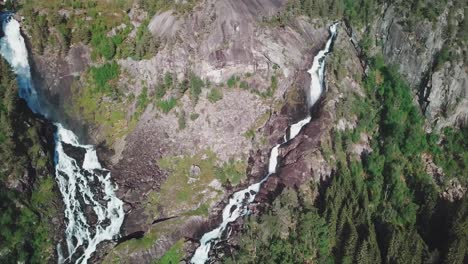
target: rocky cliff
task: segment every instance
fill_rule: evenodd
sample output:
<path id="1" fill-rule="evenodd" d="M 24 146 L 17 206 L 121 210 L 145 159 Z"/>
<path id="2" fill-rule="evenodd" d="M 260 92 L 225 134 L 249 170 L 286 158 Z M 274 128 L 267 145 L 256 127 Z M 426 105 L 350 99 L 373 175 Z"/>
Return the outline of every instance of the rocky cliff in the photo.
<path id="1" fill-rule="evenodd" d="M 438 17 L 434 20 L 422 19 L 409 26 L 407 15 L 400 12 L 397 5 L 390 5 L 384 6 L 379 14 L 369 28 L 355 31 L 356 43 L 362 43 L 364 38 L 371 36 L 370 54 L 376 54 L 381 53 L 389 64 L 395 65 L 406 79 L 414 90 L 415 97 L 426 117 L 430 123 L 429 130 L 434 126 L 437 130 L 449 126 L 466 126 L 468 106 L 467 91 L 468 71 L 466 67 L 466 45 L 460 40 L 456 29 L 463 27 L 465 13 L 462 8 L 457 8 L 457 1 L 450 1 Z"/>
<path id="2" fill-rule="evenodd" d="M 102 20 L 84 7 L 73 9 L 63 4 L 54 10 L 40 4 L 35 12 L 38 17 L 59 14 L 58 18 L 48 19 L 50 40 L 41 51 L 36 43 L 31 43 L 38 83 L 70 125 L 83 130 L 82 139 L 98 144 L 100 157 L 112 171 L 113 178 L 119 186 L 118 195 L 125 203 L 126 217 L 122 230 L 122 240 L 101 246 L 96 258 L 105 262 L 149 263 L 162 257 L 168 249 L 187 260 L 201 235 L 219 222 L 220 211 L 232 192 L 263 177 L 266 171 L 268 152 L 282 137 L 290 124 L 306 115 L 304 90 L 310 85 L 307 72 L 315 54 L 324 44 L 330 19 L 294 15 L 284 22 L 283 15 L 291 10 L 288 1 L 272 0 L 238 1 L 224 0 L 205 0 L 192 5 L 188 13 L 173 5 L 152 16 L 138 3 L 102 12 Z M 280 151 L 283 162 L 277 175 L 269 179 L 260 193 L 258 201 L 270 203 L 284 190 L 306 188 L 305 192 L 312 201 L 319 195 L 319 190 L 306 187 L 310 182 L 327 184 L 337 168 L 336 157 L 325 150 L 334 144 L 334 132 L 355 129 L 359 118 L 351 113 L 353 98 L 366 98 L 363 81 L 368 70 L 368 57 L 382 53 L 386 63 L 396 65 L 413 90 L 414 99 L 428 119 L 427 129 L 467 125 L 467 92 L 466 45 L 450 46 L 451 54 L 458 54 L 461 59 L 443 60 L 441 56 L 450 38 L 445 35 L 448 24 L 462 25 L 465 13 L 461 12 L 449 15 L 450 7 L 434 22 L 422 21 L 409 28 L 406 19 L 393 5 L 384 5 L 369 27 L 343 21 L 331 61 L 327 67 L 327 92 L 314 110 L 313 120 L 297 138 Z M 98 33 L 114 41 L 114 54 L 109 60 L 104 53 L 100 54 L 99 37 L 81 38 L 79 20 L 93 25 L 112 24 Z M 357 157 L 370 152 L 371 135 L 362 132 L 350 148 Z M 25 31 L 32 41 L 37 38 L 37 27 L 26 24 Z M 261 203 L 252 207 L 253 211 L 262 212 L 265 206 Z M 63 29 L 69 28 L 73 37 L 67 39 Z M 106 73 L 108 69 L 116 69 L 117 73 Z M 138 41 L 152 40 L 142 46 Z M 147 55 L 142 49 L 152 50 Z"/>

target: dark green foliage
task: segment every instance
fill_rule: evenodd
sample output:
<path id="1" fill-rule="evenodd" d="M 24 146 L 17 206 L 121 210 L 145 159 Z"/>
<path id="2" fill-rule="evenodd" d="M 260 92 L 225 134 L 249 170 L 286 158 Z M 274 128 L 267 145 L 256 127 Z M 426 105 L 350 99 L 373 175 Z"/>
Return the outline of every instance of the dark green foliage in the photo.
<path id="1" fill-rule="evenodd" d="M 443 65 L 446 62 L 450 60 L 450 51 L 447 45 L 444 45 L 437 55 L 435 62 L 435 70 L 439 70 Z"/>
<path id="2" fill-rule="evenodd" d="M 468 183 L 467 167 L 468 163 L 468 128 L 466 127 L 461 129 L 449 128 L 444 128 L 442 135 L 442 141 L 440 142 L 441 148 L 437 142 L 437 136 L 433 136 L 429 143 L 432 152 L 436 163 L 441 166 L 446 174 L 451 175 L 459 176 L 462 184 L 465 185 Z"/>
<path id="3" fill-rule="evenodd" d="M 150 100 L 148 96 L 148 88 L 146 87 L 145 86 L 140 94 L 141 95 L 138 95 L 136 103 L 136 107 L 135 116 L 140 117 L 150 102 Z"/>
<path id="4" fill-rule="evenodd" d="M 365 25 L 373 21 L 374 17 L 379 14 L 382 8 L 383 4 L 391 5 L 395 6 L 397 12 L 410 23 L 414 23 L 417 20 L 427 19 L 434 22 L 442 13 L 448 1 L 424 0 L 412 0 L 408 1 L 400 0 L 395 0 L 388 2 L 377 0 L 335 0 L 331 1 L 311 0 L 293 0 L 289 2 L 287 7 L 283 13 L 276 16 L 274 20 L 284 23 L 288 22 L 290 18 L 302 14 L 312 17 L 326 17 L 334 19 L 344 19 L 356 25 Z"/>
<path id="5" fill-rule="evenodd" d="M 111 92 L 112 88 L 110 84 L 110 82 L 118 77 L 120 73 L 120 68 L 118 64 L 114 62 L 112 63 L 107 63 L 101 66 L 96 67 L 94 66 L 90 68 L 90 71 L 92 76 L 98 92 L 102 92 L 106 93 Z"/>
<path id="6" fill-rule="evenodd" d="M 45 15 L 39 15 L 36 11 L 36 13 L 31 16 L 31 17 L 34 21 L 32 24 L 32 32 L 31 30 L 32 35 L 31 39 L 33 47 L 35 47 L 40 54 L 42 54 L 44 50 L 49 34 L 48 29 L 48 23 L 47 19 Z"/>
<path id="7" fill-rule="evenodd" d="M 233 88 L 233 87 L 237 86 L 238 80 L 239 82 L 239 77 L 238 77 L 234 75 L 230 77 L 227 81 L 227 85 L 229 88 Z"/>
<path id="8" fill-rule="evenodd" d="M 351 102 L 353 112 L 359 119 L 356 129 L 333 133 L 332 144 L 326 152 L 333 154 L 336 167 L 330 181 L 320 193 L 319 199 L 312 205 L 303 190 L 285 190 L 261 217 L 253 217 L 246 223 L 246 230 L 242 235 L 240 249 L 226 259 L 235 263 L 462 263 L 466 257 L 468 223 L 466 197 L 452 204 L 439 198 L 440 189 L 426 172 L 421 156 L 424 153 L 430 153 L 438 165 L 443 167 L 447 177 L 446 182 L 455 177 L 466 187 L 467 177 L 466 172 L 468 141 L 467 130 L 445 129 L 440 143 L 436 134 L 427 135 L 424 130 L 424 118 L 413 101 L 410 89 L 393 67 L 384 66 L 382 58 L 375 58 L 365 82 L 366 99 L 359 98 Z M 362 132 L 372 137 L 370 144 L 373 152 L 357 157 L 349 152 L 349 148 Z"/>
<path id="9" fill-rule="evenodd" d="M 262 97 L 265 98 L 272 97 L 276 91 L 278 87 L 278 81 L 276 76 L 274 75 L 272 75 L 271 78 L 271 82 L 270 86 L 267 90 L 262 92 L 254 91 L 256 93 Z"/>
<path id="10" fill-rule="evenodd" d="M 166 100 L 162 100 L 158 101 L 157 105 L 161 110 L 164 113 L 169 113 L 171 109 L 173 109 L 176 105 L 178 100 L 172 97 Z"/>
<path id="11" fill-rule="evenodd" d="M 189 87 L 190 96 L 191 100 L 196 104 L 202 91 L 202 87 L 204 86 L 204 82 L 199 77 L 192 73 L 190 76 L 190 89 Z"/>
<path id="12" fill-rule="evenodd" d="M 94 51 L 96 55 L 101 56 L 107 60 L 109 60 L 113 58 L 116 52 L 116 46 L 112 38 L 106 36 L 104 30 L 103 30 L 99 27 L 93 27 L 91 33 L 92 37 L 91 38 L 91 44 L 94 48 L 93 52 Z"/>
<path id="13" fill-rule="evenodd" d="M 50 219 L 55 216 L 55 207 L 53 203 L 57 201 L 57 194 L 53 191 L 54 181 L 49 173 L 53 173 L 52 156 L 40 136 L 42 123 L 37 120 L 18 97 L 16 79 L 5 61 L 0 58 L 0 159 L 3 165 L 0 174 L 0 263 L 46 263 L 52 260 L 54 247 L 50 230 Z M 31 192 L 16 189 L 15 182 L 27 187 Z"/>

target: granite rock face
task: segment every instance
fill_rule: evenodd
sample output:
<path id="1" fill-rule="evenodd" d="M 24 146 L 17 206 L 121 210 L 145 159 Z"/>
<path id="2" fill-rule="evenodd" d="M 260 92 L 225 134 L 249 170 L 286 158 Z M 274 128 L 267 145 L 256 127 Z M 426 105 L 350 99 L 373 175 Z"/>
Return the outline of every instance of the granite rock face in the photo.
<path id="1" fill-rule="evenodd" d="M 243 76 L 249 73 L 248 84 L 251 89 L 261 93 L 270 89 L 272 76 L 276 76 L 279 85 L 267 101 L 254 92 L 237 88 L 223 89 L 223 98 L 215 103 L 207 100 L 208 89 L 204 89 L 197 104 L 193 104 L 188 95 L 183 95 L 176 110 L 162 116 L 154 103 L 148 106 L 133 131 L 127 136 L 110 161 L 114 178 L 119 186 L 118 194 L 126 204 L 126 217 L 122 231 L 123 236 L 144 230 L 147 235 L 158 229 L 158 238 L 150 248 L 131 250 L 123 243 L 110 253 L 106 261 L 111 261 L 112 256 L 118 256 L 132 263 L 147 263 L 158 258 L 178 240 L 190 238 L 196 242 L 203 233 L 216 225 L 222 205 L 228 200 L 229 194 L 242 186 L 219 188 L 220 182 L 213 181 L 201 194 L 209 198 L 222 194 L 209 210 L 209 217 L 188 216 L 182 205 L 173 206 L 161 204 L 156 215 L 149 215 L 145 205 L 149 197 L 158 192 L 171 173 L 158 167 L 157 161 L 168 156 L 188 157 L 210 148 L 221 163 L 241 159 L 250 160 L 247 170 L 248 182 L 255 181 L 264 176 L 270 146 L 286 132 L 287 125 L 305 113 L 299 105 L 289 112 L 280 108 L 286 92 L 293 84 L 296 88 L 298 101 L 302 101 L 308 80 L 301 77 L 312 63 L 312 58 L 328 38 L 327 23 L 300 18 L 294 21 L 294 27 L 264 26 L 263 22 L 283 8 L 284 1 L 269 0 L 247 1 L 224 0 L 220 1 L 207 0 L 188 15 L 178 16 L 169 11 L 154 16 L 149 24 L 149 29 L 162 40 L 162 47 L 153 58 L 137 61 L 130 59 L 119 60 L 119 64 L 133 81 L 125 88 L 135 94 L 142 92 L 142 81 L 149 87 L 149 93 L 157 86 L 166 72 L 174 73 L 178 80 L 184 80 L 192 73 L 215 85 L 223 85 L 232 75 Z M 179 129 L 178 118 L 183 113 L 198 113 L 198 118 L 187 122 L 185 129 Z M 198 181 L 203 175 L 195 177 L 198 173 L 197 164 L 190 164 L 187 175 L 193 174 L 189 183 Z M 263 144 L 244 136 L 249 129 L 266 139 Z M 169 217 L 175 213 L 180 217 L 152 225 L 152 219 Z M 187 242 L 189 253 L 197 243 Z"/>
<path id="2" fill-rule="evenodd" d="M 448 63 L 447 61 L 442 67 L 436 67 L 437 60 L 447 38 L 445 35 L 447 30 L 448 10 L 442 13 L 436 22 L 420 21 L 412 29 L 405 28 L 402 17 L 391 6 L 384 11 L 384 15 L 375 22 L 373 30 L 377 38 L 383 44 L 378 48 L 382 53 L 387 63 L 395 65 L 414 90 L 415 98 L 419 103 L 423 112 L 433 127 L 437 130 L 447 126 L 463 126 L 468 124 L 468 70 L 462 58 Z M 462 52 L 466 52 L 466 47 L 453 51 L 457 56 L 463 58 Z M 463 17 L 463 11 L 458 16 Z"/>

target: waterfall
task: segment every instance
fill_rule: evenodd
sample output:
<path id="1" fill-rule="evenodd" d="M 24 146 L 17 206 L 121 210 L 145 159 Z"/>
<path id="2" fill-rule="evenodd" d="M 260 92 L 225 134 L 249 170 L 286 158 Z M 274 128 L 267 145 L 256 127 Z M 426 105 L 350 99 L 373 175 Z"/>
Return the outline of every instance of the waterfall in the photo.
<path id="1" fill-rule="evenodd" d="M 221 238 L 228 225 L 233 222 L 238 218 L 248 213 L 248 205 L 254 201 L 256 195 L 259 191 L 261 186 L 272 174 L 276 173 L 278 161 L 279 149 L 282 145 L 296 137 L 300 133 L 301 129 L 309 123 L 312 119 L 310 113 L 307 117 L 290 126 L 290 133 L 284 137 L 283 143 L 279 144 L 272 148 L 269 159 L 268 174 L 259 182 L 251 185 L 247 188 L 233 194 L 228 203 L 223 210 L 222 215 L 222 223 L 215 229 L 203 235 L 200 241 L 200 245 L 196 250 L 190 262 L 196 264 L 205 264 L 209 259 L 209 253 L 211 249 Z M 324 89 L 325 83 L 324 84 L 325 62 L 326 56 L 331 50 L 332 44 L 337 32 L 338 23 L 335 23 L 329 27 L 330 36 L 326 43 L 325 48 L 318 53 L 314 58 L 312 67 L 307 71 L 311 76 L 311 82 L 309 92 L 307 95 L 309 110 L 318 101 Z"/>
<path id="2" fill-rule="evenodd" d="M 57 245 L 58 263 L 86 263 L 95 251 L 98 244 L 103 241 L 114 239 L 119 233 L 124 217 L 123 202 L 116 197 L 115 192 L 117 187 L 112 184 L 110 172 L 102 167 L 98 160 L 94 146 L 80 144 L 76 135 L 71 131 L 64 128 L 62 124 L 56 122 L 57 131 L 55 137 L 55 175 L 62 196 L 65 209 L 66 227 L 64 236 L 67 249 L 64 254 L 61 244 Z M 32 111 L 49 118 L 47 109 L 40 103 L 40 99 L 32 81 L 27 49 L 20 31 L 20 24 L 10 15 L 3 14 L 2 28 L 5 36 L 0 39 L 0 53 L 8 62 L 16 75 L 19 88 L 19 96 L 25 100 Z"/>

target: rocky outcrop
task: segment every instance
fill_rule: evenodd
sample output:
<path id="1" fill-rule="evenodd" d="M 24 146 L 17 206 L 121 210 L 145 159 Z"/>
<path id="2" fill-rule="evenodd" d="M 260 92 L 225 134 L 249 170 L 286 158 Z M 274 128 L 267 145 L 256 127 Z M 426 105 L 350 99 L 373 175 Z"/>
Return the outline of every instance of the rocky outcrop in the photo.
<path id="1" fill-rule="evenodd" d="M 462 55 L 466 48 L 453 48 L 453 58 L 441 66 L 436 67 L 442 49 L 446 43 L 451 41 L 450 36 L 446 36 L 449 16 L 449 9 L 452 4 L 448 4 L 446 9 L 434 23 L 421 18 L 412 28 L 408 28 L 404 17 L 396 11 L 393 5 L 384 9 L 382 16 L 378 18 L 371 28 L 371 33 L 381 45 L 376 47 L 374 51 L 382 52 L 386 62 L 398 66 L 399 72 L 403 75 L 414 90 L 415 98 L 419 103 L 423 112 L 434 128 L 438 129 L 448 126 L 465 126 L 468 121 L 468 72 Z M 463 18 L 463 12 L 456 15 Z M 458 19 L 456 23 L 460 23 L 464 19 Z M 455 23 L 454 28 L 460 27 Z M 357 35 L 362 34 L 357 31 Z"/>
<path id="2" fill-rule="evenodd" d="M 446 189 L 441 193 L 441 197 L 446 200 L 452 202 L 452 203 L 456 201 L 461 200 L 466 193 L 467 189 L 466 187 L 463 187 L 457 179 L 452 179 Z"/>
<path id="3" fill-rule="evenodd" d="M 461 61 L 454 61 L 452 62 L 447 62 L 438 70 L 433 73 L 428 83 L 430 90 L 430 92 L 427 98 L 427 105 L 425 113 L 429 120 L 433 120 L 439 130 L 441 127 L 456 126 L 462 127 L 468 125 L 468 67 Z"/>

